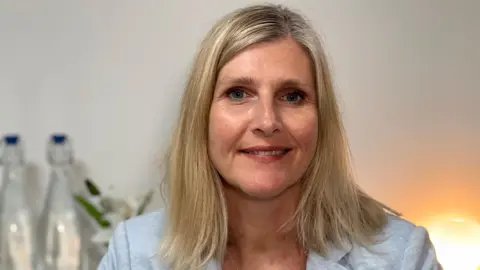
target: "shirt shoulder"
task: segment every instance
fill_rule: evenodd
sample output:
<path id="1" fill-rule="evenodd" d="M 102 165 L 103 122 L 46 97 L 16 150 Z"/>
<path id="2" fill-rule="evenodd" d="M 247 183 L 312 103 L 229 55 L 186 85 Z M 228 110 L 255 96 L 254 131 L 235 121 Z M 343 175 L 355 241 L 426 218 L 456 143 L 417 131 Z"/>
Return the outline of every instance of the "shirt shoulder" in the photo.
<path id="1" fill-rule="evenodd" d="M 162 236 L 165 220 L 165 215 L 163 210 L 150 213 L 140 216 L 132 218 L 119 224 L 116 228 L 110 241 L 107 253 L 102 259 L 98 268 L 100 270 L 147 269 L 152 269 L 152 266 L 155 265 L 154 269 L 164 270 L 158 262 L 158 249 Z"/>
<path id="2" fill-rule="evenodd" d="M 400 217 L 388 215 L 388 221 L 383 230 L 376 235 L 374 245 L 367 247 L 354 245 L 347 257 L 350 265 L 369 267 L 375 267 L 375 269 L 396 269 L 403 270 L 432 269 L 441 269 L 436 257 L 435 251 L 430 239 L 427 231 L 424 227 L 418 226 Z"/>

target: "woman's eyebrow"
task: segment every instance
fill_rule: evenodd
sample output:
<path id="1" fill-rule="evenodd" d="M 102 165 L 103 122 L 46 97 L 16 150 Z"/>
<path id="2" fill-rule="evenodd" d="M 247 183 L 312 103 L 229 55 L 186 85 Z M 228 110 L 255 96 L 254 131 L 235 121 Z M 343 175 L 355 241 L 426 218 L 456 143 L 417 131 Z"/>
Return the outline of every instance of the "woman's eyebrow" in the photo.
<path id="1" fill-rule="evenodd" d="M 224 76 L 218 80 L 217 85 L 233 85 L 250 86 L 254 86 L 258 84 L 255 79 L 256 78 L 251 77 L 241 76 L 237 77 L 233 76 Z M 285 79 L 280 79 L 276 80 L 273 84 L 274 84 L 276 88 L 287 87 L 304 87 L 313 88 L 314 86 L 308 83 L 305 83 L 297 79 L 291 78 L 283 78 Z"/>
<path id="2" fill-rule="evenodd" d="M 256 85 L 255 79 L 252 77 L 238 76 L 240 77 L 232 76 L 224 76 L 218 80 L 217 85 L 237 85 L 248 86 L 252 86 Z"/>

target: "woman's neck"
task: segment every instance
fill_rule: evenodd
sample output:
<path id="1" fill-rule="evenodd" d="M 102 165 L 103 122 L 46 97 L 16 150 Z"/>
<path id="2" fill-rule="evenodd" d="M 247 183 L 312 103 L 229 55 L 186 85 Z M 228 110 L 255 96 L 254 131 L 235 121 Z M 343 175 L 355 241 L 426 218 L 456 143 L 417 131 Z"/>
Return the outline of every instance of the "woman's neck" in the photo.
<path id="1" fill-rule="evenodd" d="M 299 258 L 304 258 L 305 253 L 298 243 L 296 227 L 292 226 L 285 227 L 284 225 L 293 218 L 297 207 L 300 195 L 300 186 L 292 186 L 282 194 L 270 200 L 260 199 L 255 199 L 247 196 L 239 191 L 226 187 L 225 194 L 228 206 L 229 238 L 226 260 L 234 260 L 236 265 L 251 266 L 256 262 L 261 265 L 267 262 L 273 263 L 282 260 L 296 260 Z"/>

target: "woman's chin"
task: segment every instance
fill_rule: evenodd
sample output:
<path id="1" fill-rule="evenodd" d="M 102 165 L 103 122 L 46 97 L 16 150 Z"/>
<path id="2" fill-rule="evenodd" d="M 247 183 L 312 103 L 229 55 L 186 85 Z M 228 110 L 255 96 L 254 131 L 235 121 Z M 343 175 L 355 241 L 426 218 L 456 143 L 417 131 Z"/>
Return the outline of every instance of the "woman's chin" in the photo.
<path id="1" fill-rule="evenodd" d="M 294 183 L 290 183 L 285 181 L 274 181 L 276 182 L 264 183 L 266 182 L 260 183 L 237 183 L 233 186 L 235 186 L 235 191 L 239 193 L 243 196 L 247 197 L 254 200 L 265 200 L 274 199 L 280 196 L 286 192 Z"/>
<path id="2" fill-rule="evenodd" d="M 285 189 L 257 189 L 255 190 L 242 190 L 243 193 L 245 197 L 247 197 L 252 200 L 260 200 L 262 201 L 271 200 L 275 199 L 279 197 L 284 193 Z"/>

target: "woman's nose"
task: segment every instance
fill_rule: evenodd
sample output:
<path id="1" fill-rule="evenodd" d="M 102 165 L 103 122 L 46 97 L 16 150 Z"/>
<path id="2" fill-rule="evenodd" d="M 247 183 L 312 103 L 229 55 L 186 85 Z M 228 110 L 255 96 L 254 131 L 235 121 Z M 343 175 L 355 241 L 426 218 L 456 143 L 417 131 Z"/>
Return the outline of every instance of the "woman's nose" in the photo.
<path id="1" fill-rule="evenodd" d="M 266 137 L 270 137 L 274 135 L 274 133 L 280 132 L 282 127 L 281 120 L 277 111 L 272 101 L 265 101 L 259 100 L 255 106 L 254 111 L 252 117 L 252 131 L 256 134 Z"/>

